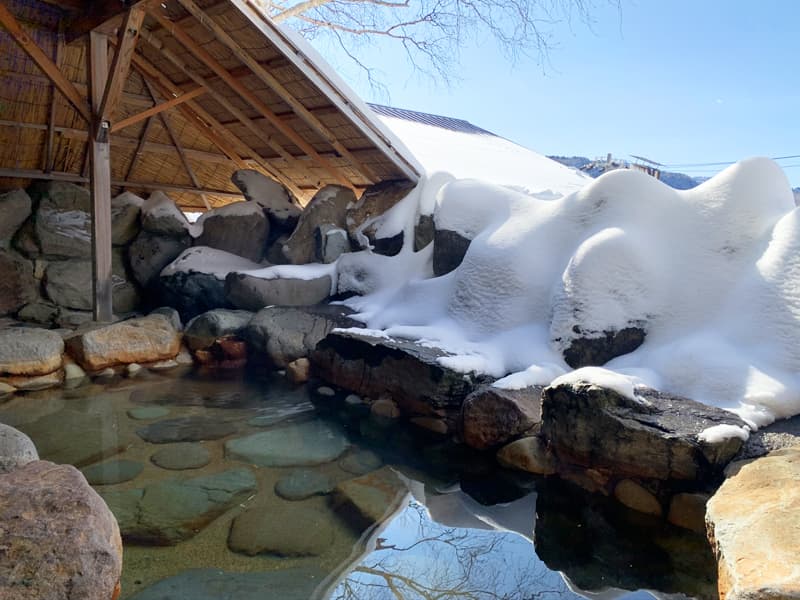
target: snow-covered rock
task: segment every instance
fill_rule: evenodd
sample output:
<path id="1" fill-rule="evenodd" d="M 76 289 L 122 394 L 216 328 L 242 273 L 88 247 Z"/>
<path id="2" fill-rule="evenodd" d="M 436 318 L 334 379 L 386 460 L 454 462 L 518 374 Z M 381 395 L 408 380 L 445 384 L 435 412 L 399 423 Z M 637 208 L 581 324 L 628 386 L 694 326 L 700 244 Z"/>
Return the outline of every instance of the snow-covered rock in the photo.
<path id="1" fill-rule="evenodd" d="M 343 229 L 346 225 L 346 215 L 347 207 L 355 202 L 356 198 L 352 190 L 341 186 L 329 185 L 318 191 L 303 211 L 296 228 L 283 247 L 283 253 L 291 264 L 305 264 L 315 262 L 317 254 L 315 240 L 315 230 L 325 224 L 331 225 Z"/>
<path id="2" fill-rule="evenodd" d="M 141 208 L 142 229 L 151 233 L 164 236 L 179 238 L 187 236 L 195 231 L 183 213 L 172 199 L 162 192 L 156 190 L 144 203 Z"/>
<path id="3" fill-rule="evenodd" d="M 248 259 L 257 262 L 263 258 L 269 233 L 269 222 L 265 216 L 262 208 L 257 202 L 235 202 L 220 208 L 214 209 L 203 214 L 195 223 L 195 228 L 201 228 L 201 232 L 196 236 L 195 244 L 199 246 L 205 246 L 231 253 Z"/>
<path id="4" fill-rule="evenodd" d="M 278 182 L 268 178 L 259 172 L 251 169 L 244 169 L 233 172 L 232 181 L 243 193 L 247 200 L 258 203 L 267 213 L 271 226 L 278 235 L 291 233 L 296 226 L 301 213 L 301 209 L 286 188 Z"/>

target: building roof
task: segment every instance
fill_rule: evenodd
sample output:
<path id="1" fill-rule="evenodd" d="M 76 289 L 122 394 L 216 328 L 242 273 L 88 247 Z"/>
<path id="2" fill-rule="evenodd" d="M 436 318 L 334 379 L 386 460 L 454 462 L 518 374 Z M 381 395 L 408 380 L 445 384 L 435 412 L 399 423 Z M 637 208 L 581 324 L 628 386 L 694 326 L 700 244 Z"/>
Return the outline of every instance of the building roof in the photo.
<path id="1" fill-rule="evenodd" d="M 476 126 L 464 120 L 410 110 L 386 106 L 372 103 L 367 104 L 376 114 L 386 117 L 395 118 L 432 126 L 452 131 L 471 134 L 497 136 L 493 133 Z"/>

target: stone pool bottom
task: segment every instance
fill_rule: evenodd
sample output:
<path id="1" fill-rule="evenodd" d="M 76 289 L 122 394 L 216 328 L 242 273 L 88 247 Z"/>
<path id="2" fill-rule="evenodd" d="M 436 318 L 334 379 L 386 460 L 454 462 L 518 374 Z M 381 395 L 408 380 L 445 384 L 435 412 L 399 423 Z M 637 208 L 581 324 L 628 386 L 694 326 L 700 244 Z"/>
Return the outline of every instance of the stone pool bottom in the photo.
<path id="1" fill-rule="evenodd" d="M 192 374 L 177 378 L 149 374 L 133 380 L 118 378 L 73 389 L 32 393 L 0 405 L 0 420 L 29 434 L 43 459 L 78 466 L 114 511 L 125 541 L 121 599 L 150 600 L 352 599 L 501 598 L 510 600 L 580 598 L 716 598 L 716 568 L 705 538 L 623 509 L 565 484 L 501 470 L 490 457 L 420 433 L 389 420 L 375 420 L 358 398 L 317 383 L 295 388 L 275 374 Z"/>

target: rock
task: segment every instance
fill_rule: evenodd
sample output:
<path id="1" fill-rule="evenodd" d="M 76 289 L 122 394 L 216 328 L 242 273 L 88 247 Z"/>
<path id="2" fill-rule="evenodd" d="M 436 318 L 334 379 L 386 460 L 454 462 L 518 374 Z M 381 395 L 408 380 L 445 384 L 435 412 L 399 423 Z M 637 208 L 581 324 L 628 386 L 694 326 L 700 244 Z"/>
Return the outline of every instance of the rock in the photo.
<path id="1" fill-rule="evenodd" d="M 92 310 L 93 304 L 92 279 L 92 265 L 90 261 L 74 259 L 68 260 L 51 262 L 47 267 L 45 288 L 48 296 L 55 304 L 72 309 L 88 311 Z"/>
<path id="2" fill-rule="evenodd" d="M 183 331 L 183 326 L 180 315 L 174 308 L 167 306 L 162 306 L 151 311 L 150 314 L 159 314 L 165 316 L 176 331 Z"/>
<path id="3" fill-rule="evenodd" d="M 81 471 L 90 485 L 110 485 L 129 481 L 137 477 L 142 471 L 144 467 L 140 462 L 128 460 L 112 460 L 109 461 L 84 467 Z"/>
<path id="4" fill-rule="evenodd" d="M 365 529 L 384 520 L 386 516 L 394 512 L 400 505 L 408 493 L 407 487 L 390 467 L 387 466 L 360 477 L 344 481 L 338 484 L 334 491 L 334 502 L 337 510 L 341 512 L 358 527 Z"/>
<path id="5" fill-rule="evenodd" d="M 132 282 L 122 278 L 117 275 L 112 275 L 112 301 L 114 313 L 121 315 L 133 313 L 138 309 L 142 301 L 139 291 L 136 285 Z"/>
<path id="6" fill-rule="evenodd" d="M 137 420 L 149 420 L 158 419 L 167 416 L 170 412 L 170 410 L 164 407 L 158 406 L 145 406 L 143 407 L 137 407 L 127 411 L 127 415 L 131 418 Z"/>
<path id="7" fill-rule="evenodd" d="M 653 494 L 638 483 L 630 479 L 623 479 L 614 487 L 614 497 L 620 502 L 629 508 L 638 512 L 659 517 L 663 515 L 663 510 L 659 501 Z"/>
<path id="8" fill-rule="evenodd" d="M 350 236 L 358 245 L 359 233 L 374 219 L 384 214 L 407 196 L 414 189 L 415 184 L 406 180 L 397 180 L 395 181 L 385 181 L 371 186 L 364 191 L 360 199 L 347 210 L 346 217 L 347 230 Z"/>
<path id="9" fill-rule="evenodd" d="M 93 329 L 74 335 L 66 340 L 66 346 L 70 355 L 87 371 L 97 371 L 112 366 L 131 363 L 146 363 L 169 359 L 176 356 L 181 346 L 180 334 L 174 330 L 168 319 L 161 315 L 151 315 Z"/>
<path id="10" fill-rule="evenodd" d="M 214 275 L 194 272 L 178 272 L 168 276 L 159 277 L 159 300 L 170 304 L 176 308 L 183 320 L 187 321 L 194 317 L 207 311 L 219 308 L 230 308 L 232 304 L 228 301 L 225 289 L 225 282 Z"/>
<path id="11" fill-rule="evenodd" d="M 140 230 L 140 218 L 141 208 L 144 203 L 143 199 L 130 192 L 125 192 L 112 199 L 111 204 L 112 243 L 117 246 L 127 244 L 135 238 Z"/>
<path id="12" fill-rule="evenodd" d="M 39 258 L 42 254 L 39 242 L 36 236 L 35 219 L 28 219 L 17 232 L 12 243 L 12 247 L 20 252 L 21 254 L 30 259 Z"/>
<path id="13" fill-rule="evenodd" d="M 85 325 L 93 320 L 93 313 L 90 311 L 82 311 L 72 310 L 64 308 L 60 308 L 56 320 L 56 325 L 62 328 L 69 329 L 74 329 Z"/>
<path id="14" fill-rule="evenodd" d="M 25 191 L 21 189 L 17 189 L 0 195 L 0 248 L 9 248 L 12 240 L 17 231 L 28 218 L 31 214 L 31 210 L 32 204 L 31 199 Z"/>
<path id="15" fill-rule="evenodd" d="M 61 368 L 64 343 L 60 335 L 53 331 L 35 328 L 12 328 L 0 329 L 0 375 L 17 375 L 32 376 L 49 374 Z"/>
<path id="16" fill-rule="evenodd" d="M 147 442 L 158 444 L 178 442 L 189 442 L 220 439 L 236 432 L 236 426 L 232 423 L 221 421 L 217 418 L 209 416 L 195 415 L 164 420 L 153 423 L 137 430 L 137 435 Z"/>
<path id="17" fill-rule="evenodd" d="M 39 187 L 37 192 L 31 192 L 32 197 L 40 197 L 35 218 L 35 231 L 42 254 L 50 256 L 91 259 L 91 222 L 90 213 L 91 201 L 89 191 L 76 185 L 60 182 L 49 182 Z"/>
<path id="18" fill-rule="evenodd" d="M 155 234 L 175 238 L 186 238 L 191 230 L 191 225 L 185 216 L 172 199 L 162 192 L 156 191 L 144 202 L 141 208 L 141 219 L 142 227 L 145 231 Z"/>
<path id="19" fill-rule="evenodd" d="M 279 503 L 264 507 L 254 507 L 237 516 L 232 523 L 228 540 L 228 547 L 233 551 L 252 556 L 260 554 L 270 554 L 285 557 L 319 556 L 329 548 L 335 538 L 332 523 L 332 515 L 324 513 L 318 508 L 304 505 Z"/>
<path id="20" fill-rule="evenodd" d="M 241 336 L 251 320 L 254 314 L 247 311 L 237 310 L 215 309 L 197 316 L 187 323 L 184 334 L 184 339 L 190 350 L 197 350 L 206 349 L 210 347 L 221 338 Z"/>
<path id="21" fill-rule="evenodd" d="M 747 600 L 759 598 L 800 598 L 800 572 L 797 568 L 800 518 L 800 447 L 775 451 L 763 458 L 741 463 L 733 471 L 708 503 L 706 517 L 708 536 L 717 558 L 720 597 L 729 600 Z"/>
<path id="22" fill-rule="evenodd" d="M 350 241 L 346 230 L 331 224 L 323 224 L 316 229 L 314 233 L 315 237 L 315 250 L 316 262 L 328 264 L 334 262 L 344 253 L 350 251 Z"/>
<path id="23" fill-rule="evenodd" d="M 268 246 L 265 252 L 265 262 L 272 265 L 281 265 L 289 263 L 283 253 L 283 245 L 288 241 L 289 235 L 284 234 L 277 237 L 273 240 L 271 235 L 268 242 Z"/>
<path id="24" fill-rule="evenodd" d="M 198 443 L 185 442 L 170 445 L 154 453 L 150 458 L 151 462 L 162 468 L 172 470 L 187 470 L 200 468 L 210 463 L 211 459 L 209 449 Z"/>
<path id="25" fill-rule="evenodd" d="M 91 196 L 89 190 L 82 186 L 67 182 L 38 180 L 34 182 L 27 191 L 34 203 L 46 201 L 50 201 L 56 208 L 67 210 L 79 210 L 87 213 L 91 211 Z"/>
<path id="26" fill-rule="evenodd" d="M 130 542 L 158 545 L 173 545 L 192 537 L 217 517 L 238 503 L 243 497 L 256 489 L 257 483 L 251 471 L 243 468 L 237 468 L 210 475 L 184 480 L 167 480 L 152 484 L 142 489 L 133 489 L 116 492 L 106 492 L 102 494 L 118 521 L 123 539 Z"/>
<path id="27" fill-rule="evenodd" d="M 437 228 L 434 233 L 433 262 L 433 270 L 434 276 L 440 276 L 448 273 L 456 269 L 462 262 L 472 240 L 458 232 Z"/>
<path id="28" fill-rule="evenodd" d="M 541 397 L 542 387 L 536 386 L 519 390 L 506 390 L 488 385 L 477 389 L 466 398 L 462 407 L 461 422 L 464 442 L 471 447 L 482 450 L 500 445 L 522 434 L 541 422 Z"/>
<path id="29" fill-rule="evenodd" d="M 14 394 L 17 390 L 16 388 L 6 383 L 0 382 L 0 399 L 5 400 Z"/>
<path id="30" fill-rule="evenodd" d="M 31 462 L 40 460 L 35 445 L 29 437 L 11 426 L 0 423 L 0 474 L 8 473 Z"/>
<path id="31" fill-rule="evenodd" d="M 435 434 L 440 435 L 445 435 L 451 432 L 450 425 L 444 419 L 432 417 L 412 417 L 408 420 L 411 424 Z"/>
<path id="32" fill-rule="evenodd" d="M 403 413 L 411 417 L 420 416 L 447 417 L 455 422 L 465 398 L 482 380 L 473 373 L 464 374 L 445 367 L 438 359 L 448 355 L 439 349 L 421 346 L 411 341 L 379 337 L 348 331 L 333 331 L 318 344 L 311 358 L 316 373 L 325 380 L 362 396 L 376 398 L 386 394 L 395 401 Z"/>
<path id="33" fill-rule="evenodd" d="M 269 233 L 269 222 L 260 205 L 255 202 L 235 202 L 205 213 L 197 223 L 202 225 L 202 232 L 197 238 L 195 244 L 199 246 L 206 246 L 228 252 L 248 259 L 257 262 L 262 260 L 266 246 Z"/>
<path id="34" fill-rule="evenodd" d="M 286 425 L 274 429 L 227 441 L 225 445 L 226 458 L 244 461 L 254 465 L 276 467 L 301 466 L 313 466 L 334 461 L 346 450 L 349 444 L 344 434 L 339 428 L 320 421 L 312 421 L 303 423 Z"/>
<path id="35" fill-rule="evenodd" d="M 315 589 L 327 577 L 327 572 L 315 567 L 293 567 L 263 572 L 241 573 L 226 572 L 218 569 L 192 569 L 158 582 L 135 595 L 129 600 L 264 600 L 266 589 L 271 597 L 283 600 L 306 600 L 312 597 Z"/>
<path id="36" fill-rule="evenodd" d="M 0 537 L 3 541 L 3 559 L 0 563 L 0 597 L 17 600 L 30 600 L 78 598 L 82 600 L 109 600 L 118 594 L 122 563 L 122 545 L 116 521 L 106 505 L 74 467 L 36 461 L 0 477 Z"/>
<path id="37" fill-rule="evenodd" d="M 297 279 L 277 277 L 272 279 L 266 279 L 242 273 L 230 273 L 225 280 L 225 295 L 228 302 L 235 307 L 246 310 L 258 311 L 266 306 L 276 305 L 287 306 L 308 306 L 320 303 L 327 299 L 331 293 L 332 282 L 330 275 L 325 275 L 311 279 Z"/>
<path id="38" fill-rule="evenodd" d="M 131 363 L 125 366 L 125 373 L 128 378 L 134 378 L 140 375 L 144 372 L 144 367 L 143 367 L 137 363 Z"/>
<path id="39" fill-rule="evenodd" d="M 135 279 L 145 289 L 159 278 L 158 276 L 162 270 L 176 259 L 189 247 L 190 241 L 189 237 L 181 238 L 173 238 L 142 231 L 128 248 L 129 263 Z"/>
<path id="40" fill-rule="evenodd" d="M 211 346 L 205 349 L 195 351 L 194 358 L 202 367 L 216 369 L 238 369 L 242 368 L 246 365 L 248 356 L 247 346 L 245 342 L 230 337 L 217 339 Z"/>
<path id="41" fill-rule="evenodd" d="M 310 377 L 310 361 L 306 358 L 300 358 L 291 362 L 286 365 L 286 377 L 293 383 L 299 385 L 307 382 Z"/>
<path id="42" fill-rule="evenodd" d="M 328 476 L 320 472 L 308 469 L 298 469 L 290 472 L 279 479 L 276 483 L 274 489 L 275 493 L 282 498 L 292 501 L 296 501 L 303 500 L 312 496 L 329 494 L 335 486 L 334 481 Z"/>
<path id="43" fill-rule="evenodd" d="M 244 335 L 250 346 L 258 352 L 266 354 L 274 365 L 283 367 L 296 360 L 308 357 L 319 342 L 335 328 L 363 327 L 363 324 L 348 317 L 353 311 L 346 307 L 338 305 L 319 305 L 310 307 L 296 308 L 281 306 L 269 306 L 258 311 L 247 326 Z"/>
<path id="44" fill-rule="evenodd" d="M 358 450 L 347 455 L 338 462 L 340 468 L 349 473 L 360 476 L 378 469 L 383 466 L 383 461 L 377 454 L 369 450 Z"/>
<path id="45" fill-rule="evenodd" d="M 679 527 L 700 533 L 705 533 L 705 521 L 706 505 L 710 496 L 703 493 L 678 493 L 672 497 L 667 518 L 670 523 Z"/>
<path id="46" fill-rule="evenodd" d="M 404 243 L 404 235 L 403 230 L 393 235 L 382 235 L 382 232 L 372 225 L 364 230 L 363 234 L 366 238 L 368 242 L 368 246 L 373 253 L 386 256 L 396 256 L 402 250 Z"/>
<path id="47" fill-rule="evenodd" d="M 331 387 L 327 386 L 321 386 L 317 387 L 315 391 L 318 396 L 331 399 L 336 396 L 336 392 Z"/>
<path id="48" fill-rule="evenodd" d="M 33 272 L 33 263 L 27 260 L 12 250 L 0 250 L 0 316 L 14 313 L 25 305 L 38 299 L 38 285 Z"/>
<path id="49" fill-rule="evenodd" d="M 63 382 L 63 376 L 64 374 L 62 370 L 58 370 L 45 375 L 31 376 L 10 376 L 0 378 L 0 382 L 13 387 L 20 391 L 37 391 L 61 386 Z"/>
<path id="50" fill-rule="evenodd" d="M 548 450 L 540 436 L 529 436 L 514 441 L 504 446 L 498 451 L 496 458 L 501 466 L 545 476 L 555 474 L 557 470 L 557 462 L 552 452 Z"/>
<path id="51" fill-rule="evenodd" d="M 625 397 L 614 391 L 588 383 L 576 383 L 547 387 L 542 394 L 542 437 L 550 443 L 560 463 L 607 470 L 617 476 L 642 479 L 702 481 L 721 471 L 743 444 L 740 438 L 731 438 L 713 443 L 700 442 L 697 437 L 704 429 L 720 424 L 728 424 L 743 427 L 744 423 L 731 413 L 686 399 L 650 390 L 639 392 L 636 400 Z"/>
<path id="52" fill-rule="evenodd" d="M 57 306 L 47 301 L 38 301 L 27 304 L 19 310 L 17 315 L 19 319 L 27 322 L 31 322 L 49 327 L 54 324 L 59 314 L 59 310 Z"/>
<path id="53" fill-rule="evenodd" d="M 283 253 L 291 264 L 306 264 L 315 262 L 316 258 L 315 245 L 315 233 L 316 229 L 326 224 L 341 228 L 346 227 L 346 213 L 348 205 L 355 203 L 356 197 L 351 189 L 336 185 L 328 185 L 318 191 L 303 211 L 296 228 L 283 247 Z"/>
<path id="54" fill-rule="evenodd" d="M 293 200 L 290 193 L 279 182 L 272 180 L 255 170 L 243 169 L 233 173 L 231 180 L 243 193 L 248 201 L 256 202 L 266 210 L 271 227 L 279 235 L 284 233 L 289 234 L 295 229 L 301 214 L 301 209 Z"/>
<path id="55" fill-rule="evenodd" d="M 64 372 L 64 377 L 65 383 L 73 387 L 87 378 L 86 372 L 78 365 L 72 361 L 69 357 L 65 357 Z"/>
<path id="56" fill-rule="evenodd" d="M 432 215 L 420 215 L 418 221 L 415 226 L 414 233 L 414 252 L 420 251 L 434 241 L 435 229 L 434 220 Z"/>
<path id="57" fill-rule="evenodd" d="M 582 337 L 572 340 L 569 346 L 563 352 L 565 362 L 575 369 L 587 366 L 595 365 L 599 366 L 618 356 L 632 352 L 644 342 L 646 333 L 641 327 L 627 327 L 617 331 L 605 331 L 597 337 Z"/>

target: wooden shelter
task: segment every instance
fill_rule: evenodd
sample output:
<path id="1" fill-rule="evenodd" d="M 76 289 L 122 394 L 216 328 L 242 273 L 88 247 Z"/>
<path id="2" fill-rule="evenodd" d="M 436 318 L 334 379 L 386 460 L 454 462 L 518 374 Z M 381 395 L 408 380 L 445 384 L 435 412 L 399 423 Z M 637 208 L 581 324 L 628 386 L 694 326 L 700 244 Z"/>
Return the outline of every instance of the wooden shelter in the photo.
<path id="1" fill-rule="evenodd" d="M 412 156 L 396 143 L 368 109 L 301 40 L 274 24 L 252 0 L 0 0 L 0 190 L 26 186 L 33 178 L 88 183 L 92 191 L 95 280 L 95 318 L 111 318 L 110 274 L 111 270 L 110 198 L 123 188 L 140 194 L 159 189 L 170 194 L 184 210 L 205 210 L 242 197 L 230 180 L 233 170 L 254 168 L 284 184 L 302 203 L 326 183 L 344 185 L 359 191 L 376 182 L 401 179 L 416 181 L 420 170 Z"/>

